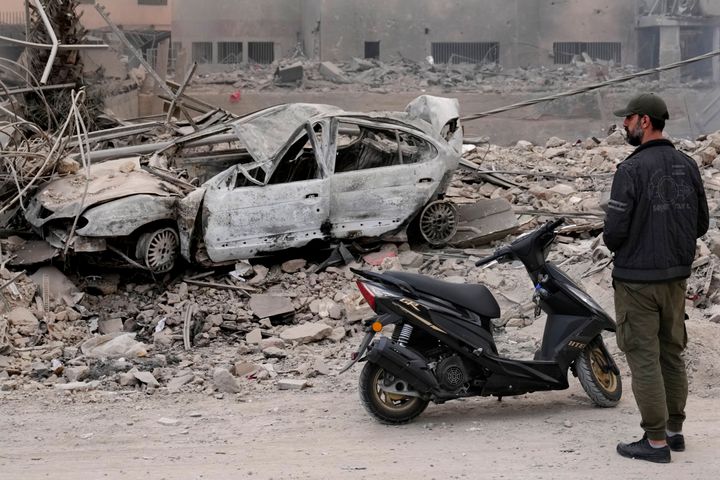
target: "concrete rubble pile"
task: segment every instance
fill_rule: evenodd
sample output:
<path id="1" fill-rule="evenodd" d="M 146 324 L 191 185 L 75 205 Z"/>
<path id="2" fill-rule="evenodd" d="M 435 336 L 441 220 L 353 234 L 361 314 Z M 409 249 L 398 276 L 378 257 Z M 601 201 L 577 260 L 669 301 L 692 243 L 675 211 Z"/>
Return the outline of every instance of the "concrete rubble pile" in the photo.
<path id="1" fill-rule="evenodd" d="M 542 321 L 533 317 L 532 284 L 519 266 L 510 263 L 476 269 L 473 262 L 492 251 L 493 246 L 413 250 L 407 243 L 385 243 L 380 250 L 355 257 L 351 262 L 321 269 L 313 262 L 303 258 L 274 263 L 240 261 L 232 268 L 201 273 L 167 274 L 155 284 L 146 277 L 124 277 L 108 272 L 69 278 L 53 267 L 44 267 L 32 275 L 0 269 L 0 390 L 28 392 L 53 388 L 63 391 L 108 390 L 135 390 L 150 393 L 200 392 L 218 397 L 260 394 L 278 389 L 331 388 L 353 384 L 355 376 L 333 377 L 358 345 L 362 320 L 371 314 L 354 284 L 351 267 L 381 270 L 397 269 L 428 274 L 454 283 L 485 283 L 496 296 L 504 314 L 494 321 L 501 354 L 531 358 L 542 337 Z M 607 311 L 612 312 L 611 255 L 602 242 L 601 192 L 608 189 L 615 167 L 631 151 L 618 131 L 605 138 L 569 142 L 551 137 L 544 146 L 522 141 L 509 148 L 483 144 L 465 153 L 466 168 L 457 171 L 447 195 L 458 205 L 482 199 L 503 199 L 511 204 L 523 232 L 548 219 L 564 215 L 568 220 L 550 257 L 582 285 Z M 715 344 L 701 340 L 717 336 L 720 320 L 720 243 L 716 221 L 720 199 L 720 131 L 695 141 L 679 140 L 676 145 L 695 159 L 701 167 L 710 205 L 712 232 L 701 239 L 688 290 L 688 328 L 692 339 L 687 355 L 691 376 L 691 390 L 701 395 L 720 395 L 717 364 L 720 352 Z"/>
<path id="2" fill-rule="evenodd" d="M 379 93 L 405 91 L 416 91 L 426 88 L 443 88 L 457 92 L 467 91 L 488 93 L 536 92 L 564 90 L 574 88 L 583 83 L 592 83 L 633 73 L 639 69 L 632 66 L 616 66 L 612 62 L 598 61 L 582 57 L 572 63 L 564 65 L 520 68 L 505 70 L 496 64 L 449 63 L 445 64 L 433 64 L 426 62 L 415 62 L 405 59 L 389 61 L 355 58 L 351 61 L 341 63 L 306 61 L 282 62 L 278 65 L 263 65 L 253 64 L 219 73 L 206 73 L 193 80 L 193 85 L 229 84 L 241 90 L 267 90 L 295 87 L 322 91 L 360 88 L 369 91 Z M 653 89 L 646 78 L 625 83 L 630 90 L 640 88 Z"/>

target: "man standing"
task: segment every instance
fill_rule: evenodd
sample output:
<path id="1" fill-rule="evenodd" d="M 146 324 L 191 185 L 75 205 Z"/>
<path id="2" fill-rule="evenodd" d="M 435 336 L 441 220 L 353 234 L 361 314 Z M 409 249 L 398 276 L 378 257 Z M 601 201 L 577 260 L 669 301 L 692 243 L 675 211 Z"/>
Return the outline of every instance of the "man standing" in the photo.
<path id="1" fill-rule="evenodd" d="M 709 223 L 708 208 L 699 170 L 693 159 L 676 150 L 671 142 L 663 137 L 662 131 L 669 116 L 665 102 L 656 94 L 646 93 L 632 98 L 626 108 L 613 113 L 623 118 L 628 143 L 638 148 L 619 165 L 614 176 L 603 236 L 607 246 L 614 254 L 613 282 L 617 325 L 617 340 L 619 348 L 625 353 L 632 376 L 632 389 L 642 418 L 641 426 L 646 433 L 640 441 L 617 444 L 617 451 L 622 456 L 661 463 L 671 462 L 671 451 L 684 451 L 685 445 L 682 429 L 688 387 L 684 361 L 681 354 L 687 343 L 687 333 L 684 325 L 686 281 L 690 274 L 696 248 L 696 239 L 706 233 Z"/>

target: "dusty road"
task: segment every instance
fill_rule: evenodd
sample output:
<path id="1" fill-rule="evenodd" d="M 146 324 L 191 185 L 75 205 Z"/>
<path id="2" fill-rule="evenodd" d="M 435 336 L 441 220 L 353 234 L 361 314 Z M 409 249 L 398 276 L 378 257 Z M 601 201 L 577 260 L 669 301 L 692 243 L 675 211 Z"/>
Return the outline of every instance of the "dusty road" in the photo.
<path id="1" fill-rule="evenodd" d="M 227 396 L 221 399 L 202 394 L 157 394 L 102 392 L 64 394 L 50 390 L 44 392 L 0 394 L 0 432 L 0 479 L 219 479 L 236 478 L 277 479 L 374 479 L 378 478 L 477 479 L 644 479 L 716 479 L 720 462 L 717 439 L 720 429 L 720 403 L 716 399 L 690 396 L 686 429 L 688 451 L 674 454 L 671 465 L 659 465 L 624 459 L 615 454 L 616 441 L 632 439 L 639 431 L 637 411 L 629 389 L 617 409 L 594 408 L 574 378 L 568 391 L 533 394 L 501 401 L 483 397 L 431 407 L 412 424 L 398 427 L 383 426 L 370 419 L 359 403 L 354 385 L 358 373 L 355 369 L 343 378 L 326 380 L 302 392 L 276 392 L 264 397 Z M 171 426 L 158 422 L 162 418 L 175 420 Z"/>

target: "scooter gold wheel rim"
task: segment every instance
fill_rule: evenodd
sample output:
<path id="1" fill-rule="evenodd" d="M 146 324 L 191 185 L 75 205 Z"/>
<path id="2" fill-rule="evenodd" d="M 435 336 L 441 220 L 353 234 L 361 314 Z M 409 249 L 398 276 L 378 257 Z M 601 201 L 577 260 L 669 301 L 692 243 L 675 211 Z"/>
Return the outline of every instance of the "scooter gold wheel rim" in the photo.
<path id="1" fill-rule="evenodd" d="M 614 392 L 618 387 L 617 379 L 613 371 L 607 368 L 607 362 L 603 353 L 597 348 L 593 348 L 590 353 L 590 361 L 593 374 L 600 386 L 608 392 Z"/>
<path id="2" fill-rule="evenodd" d="M 385 379 L 385 372 L 382 368 L 378 368 L 373 377 L 372 381 L 373 389 L 372 393 L 378 405 L 386 409 L 397 413 L 413 409 L 415 404 L 419 400 L 415 397 L 406 396 L 401 394 L 391 393 L 384 391 L 382 387 Z"/>

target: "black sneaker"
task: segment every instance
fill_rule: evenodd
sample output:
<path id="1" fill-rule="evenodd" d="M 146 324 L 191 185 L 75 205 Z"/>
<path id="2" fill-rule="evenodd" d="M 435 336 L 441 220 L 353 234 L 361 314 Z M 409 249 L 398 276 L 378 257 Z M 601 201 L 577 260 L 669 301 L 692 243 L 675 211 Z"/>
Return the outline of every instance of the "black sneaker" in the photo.
<path id="1" fill-rule="evenodd" d="M 667 446 L 656 448 L 652 447 L 647 439 L 643 438 L 641 440 L 627 444 L 623 443 L 619 443 L 617 446 L 617 451 L 620 455 L 628 458 L 639 459 L 657 463 L 670 463 L 671 459 L 671 449 Z"/>
<path id="2" fill-rule="evenodd" d="M 685 445 L 684 438 L 683 434 L 676 434 L 671 436 L 666 436 L 666 441 L 671 451 L 680 452 L 685 451 Z M 642 438 L 647 440 L 647 433 L 645 433 Z"/>
<path id="3" fill-rule="evenodd" d="M 667 443 L 670 449 L 675 452 L 680 452 L 685 451 L 685 443 L 683 434 L 677 434 L 666 437 Z"/>

